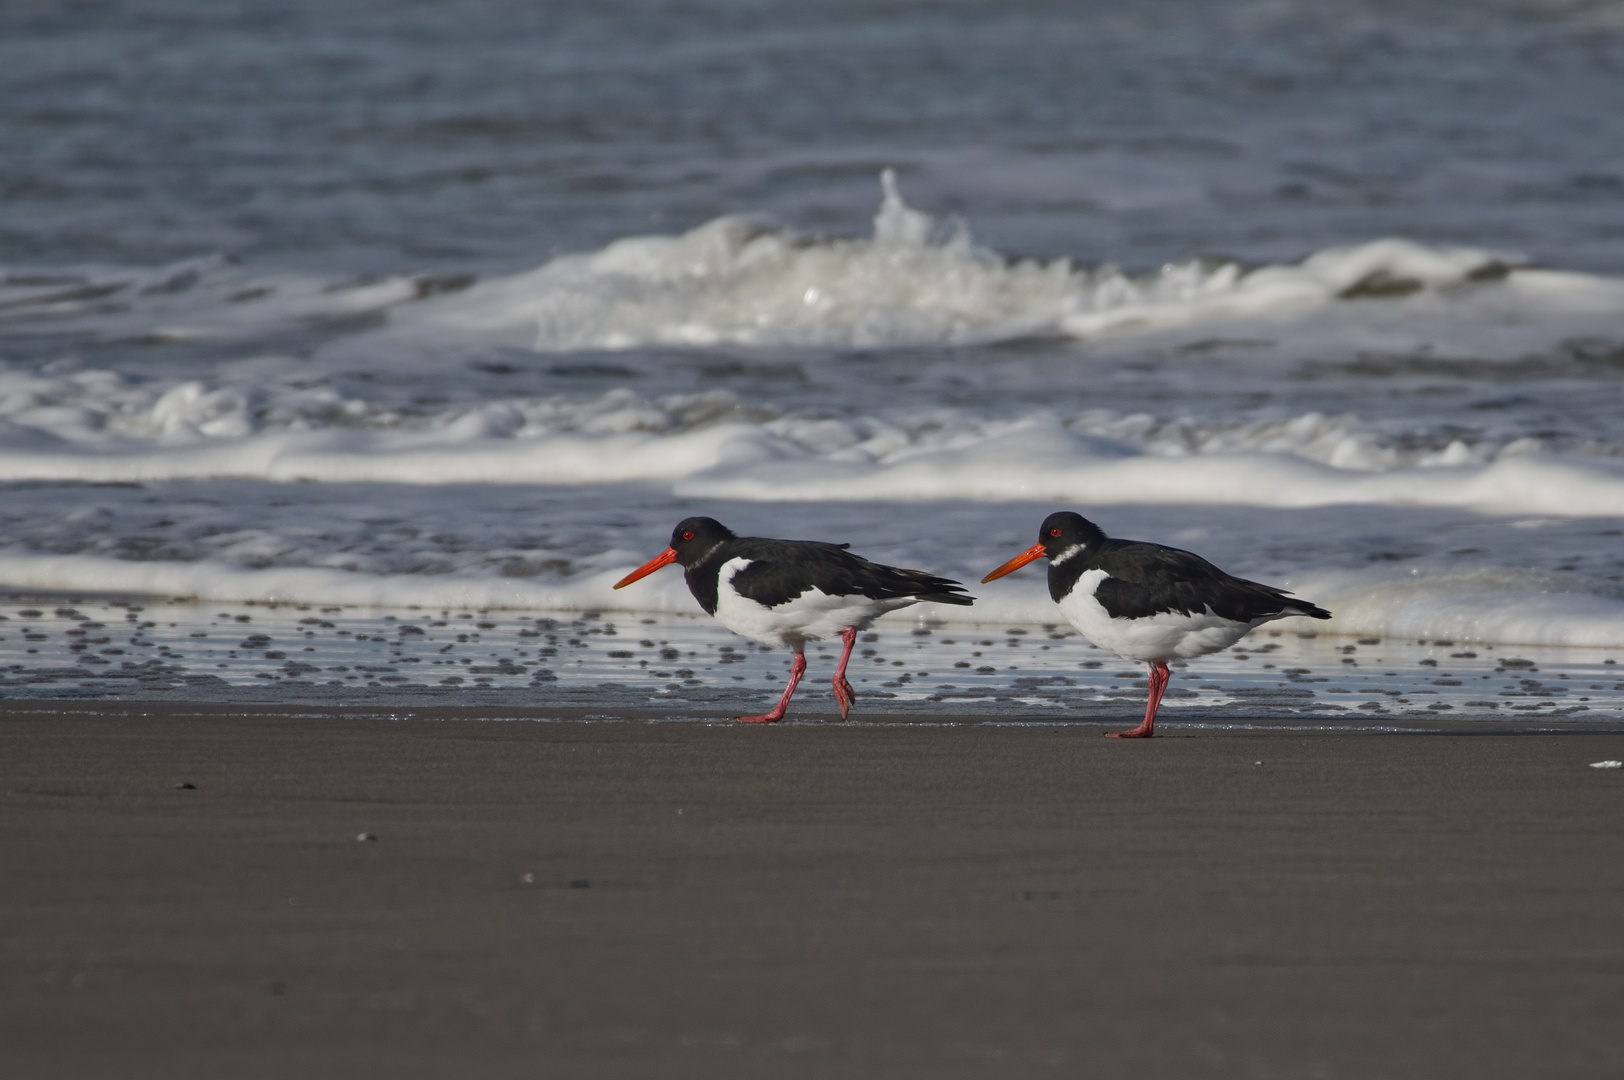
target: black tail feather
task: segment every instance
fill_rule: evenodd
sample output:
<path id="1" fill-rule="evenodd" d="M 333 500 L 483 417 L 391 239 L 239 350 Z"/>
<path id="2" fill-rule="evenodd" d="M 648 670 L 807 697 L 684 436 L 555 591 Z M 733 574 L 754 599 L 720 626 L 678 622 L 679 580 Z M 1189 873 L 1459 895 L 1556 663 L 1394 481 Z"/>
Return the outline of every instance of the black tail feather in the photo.
<path id="1" fill-rule="evenodd" d="M 920 571 L 889 567 L 884 568 L 904 580 L 895 595 L 902 596 L 913 596 L 924 601 L 963 606 L 971 606 L 976 598 L 967 593 L 964 586 L 959 582 Z"/>

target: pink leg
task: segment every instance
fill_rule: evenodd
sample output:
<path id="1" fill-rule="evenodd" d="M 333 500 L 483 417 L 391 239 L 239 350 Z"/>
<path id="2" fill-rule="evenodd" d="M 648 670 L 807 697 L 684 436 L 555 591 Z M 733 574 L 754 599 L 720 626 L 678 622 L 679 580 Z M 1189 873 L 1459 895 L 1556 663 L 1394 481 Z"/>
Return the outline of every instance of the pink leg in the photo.
<path id="1" fill-rule="evenodd" d="M 1170 673 L 1164 661 L 1156 661 L 1146 664 L 1149 668 L 1149 694 L 1146 715 L 1139 727 L 1122 732 L 1108 733 L 1106 737 L 1119 738 L 1146 738 L 1153 737 L 1153 723 L 1170 678 Z"/>
<path id="2" fill-rule="evenodd" d="M 738 717 L 738 722 L 757 723 L 771 723 L 782 719 L 789 703 L 807 667 L 806 660 L 803 651 L 797 650 L 793 660 L 789 680 L 779 702 L 769 713 L 753 716 Z"/>
<path id="3" fill-rule="evenodd" d="M 842 722 L 847 720 L 850 709 L 854 702 L 854 692 L 845 675 L 847 665 L 857 637 L 857 629 L 847 628 L 841 633 L 844 647 L 833 678 L 833 690 L 840 709 Z"/>

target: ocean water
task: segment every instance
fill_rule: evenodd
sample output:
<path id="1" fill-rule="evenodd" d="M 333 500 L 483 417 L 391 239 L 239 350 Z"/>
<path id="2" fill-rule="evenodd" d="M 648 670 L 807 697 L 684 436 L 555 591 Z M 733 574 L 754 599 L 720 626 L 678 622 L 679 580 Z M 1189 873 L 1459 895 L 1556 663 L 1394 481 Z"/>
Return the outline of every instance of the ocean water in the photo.
<path id="1" fill-rule="evenodd" d="M 1620 699 L 1600 666 L 1624 646 L 1624 5 L 1600 2 L 1244 3 L 565 3 L 155 2 L 0 8 L 0 587 L 15 598 L 0 629 L 114 601 L 169 613 L 176 653 L 226 611 L 363 623 L 464 614 L 502 626 L 650 620 L 687 653 L 733 646 L 755 701 L 786 657 L 760 653 L 701 620 L 674 569 L 615 593 L 612 582 L 662 549 L 676 519 L 704 512 L 747 534 L 849 541 L 867 557 L 972 581 L 1028 545 L 1050 509 L 1077 508 L 1112 534 L 1190 547 L 1231 571 L 1288 587 L 1337 613 L 1314 640 L 1281 634 L 1295 667 L 1317 672 L 1374 638 L 1396 680 L 1444 678 L 1421 661 L 1529 657 L 1588 689 L 1548 700 L 1617 717 Z M 942 640 L 1003 640 L 1005 626 L 1041 634 L 1056 619 L 1037 568 L 976 589 L 975 608 L 901 612 L 874 629 L 929 653 L 891 702 L 1045 698 L 1031 680 L 1061 678 L 1108 695 L 1077 640 L 967 676 Z M 669 695 L 634 657 L 551 667 L 534 655 L 482 676 L 403 674 L 363 681 L 335 628 L 308 643 L 337 678 L 286 672 L 251 648 L 168 663 L 177 686 L 373 683 L 472 692 L 478 680 L 556 694 L 613 682 L 633 697 Z M 7 696 L 113 691 L 82 651 L 0 632 Z M 1275 682 L 1242 655 L 1209 660 L 1213 688 L 1173 704 L 1222 710 Z"/>

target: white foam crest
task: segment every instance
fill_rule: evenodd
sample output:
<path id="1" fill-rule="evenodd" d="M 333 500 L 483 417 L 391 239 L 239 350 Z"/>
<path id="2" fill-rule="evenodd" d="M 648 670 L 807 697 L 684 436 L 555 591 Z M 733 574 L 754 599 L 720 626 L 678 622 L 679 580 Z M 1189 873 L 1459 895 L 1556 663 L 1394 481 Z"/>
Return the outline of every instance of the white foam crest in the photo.
<path id="1" fill-rule="evenodd" d="M 608 610 L 693 614 L 697 608 L 681 574 L 674 571 L 637 583 L 635 590 L 614 590 L 614 584 L 641 561 L 611 552 L 603 558 L 611 568 L 569 577 L 506 578 L 494 575 L 452 574 L 377 574 L 322 567 L 248 567 L 222 560 L 176 561 L 136 561 L 85 555 L 47 555 L 10 551 L 0 552 L 0 579 L 15 589 L 36 589 L 97 594 L 139 594 L 208 601 L 328 604 L 358 607 L 502 608 L 563 611 Z M 1029 598 L 968 609 L 932 604 L 907 609 L 914 617 L 956 621 L 1055 622 L 1053 607 Z"/>
<path id="2" fill-rule="evenodd" d="M 1624 644 L 1624 600 L 1583 591 L 1583 584 L 1549 572 L 1501 567 L 1483 567 L 1460 571 L 1429 572 L 1419 569 L 1397 576 L 1375 572 L 1332 574 L 1311 572 L 1292 582 L 1292 588 L 1334 612 L 1334 619 L 1322 625 L 1329 632 L 1353 636 L 1374 636 L 1488 643 L 1588 647 L 1617 647 Z"/>
<path id="3" fill-rule="evenodd" d="M 511 341 L 528 328 L 537 351 L 732 344 L 750 346 L 873 347 L 994 341 L 1041 333 L 1085 338 L 1151 332 L 1249 317 L 1295 317 L 1350 300 L 1382 299 L 1424 306 L 1486 289 L 1514 306 L 1592 309 L 1624 298 L 1624 282 L 1521 268 L 1518 256 L 1462 247 L 1431 247 L 1395 238 L 1319 251 L 1296 264 L 1246 268 L 1234 262 L 1193 259 L 1135 278 L 1107 265 L 1091 272 L 1067 261 L 1009 260 L 974 245 L 963 225 L 948 228 L 904 202 L 889 171 L 882 176 L 884 198 L 870 239 L 813 238 L 737 215 L 717 219 L 681 235 L 624 238 L 595 253 L 561 257 L 535 271 L 478 285 L 466 293 L 396 312 L 402 326 L 417 332 L 492 336 Z"/>
<path id="4" fill-rule="evenodd" d="M 267 357 L 246 366 L 265 368 L 216 381 L 137 379 L 109 370 L 36 372 L 0 363 L 0 447 L 61 445 L 128 450 L 140 445 L 176 446 L 241 439 L 258 433 L 334 430 L 419 432 L 445 442 L 483 438 L 524 437 L 569 432 L 605 434 L 630 432 L 671 433 L 722 421 L 764 420 L 773 412 L 747 406 L 727 391 L 668 395 L 651 400 L 621 388 L 592 399 L 534 398 L 452 405 L 437 411 L 405 412 L 316 382 L 294 362 Z"/>
<path id="5" fill-rule="evenodd" d="M 1089 504 L 1176 503 L 1305 507 L 1345 504 L 1429 505 L 1506 512 L 1599 516 L 1624 514 L 1624 462 L 1608 459 L 1582 459 L 1520 451 L 1484 464 L 1448 464 L 1449 450 L 1440 455 L 1445 463 L 1381 472 L 1345 469 L 1284 453 L 1241 452 L 1169 457 L 1136 454 L 1119 444 L 1067 430 L 1054 417 L 1041 415 L 1002 425 L 987 424 L 982 436 L 969 445 L 912 446 L 890 455 L 865 455 L 861 444 L 821 458 L 730 466 L 680 480 L 673 489 L 681 496 L 770 501 L 970 499 L 987 501 L 1042 500 Z"/>
<path id="6" fill-rule="evenodd" d="M 0 480 L 75 480 L 101 482 L 232 477 L 292 480 L 367 479 L 417 483 L 531 480 L 556 483 L 586 483 L 681 476 L 715 467 L 741 456 L 776 457 L 772 433 L 754 423 L 773 414 L 745 406 L 727 392 L 670 395 L 651 400 L 622 389 L 585 401 L 551 398 L 488 402 L 411 415 L 322 386 L 280 385 L 275 380 L 237 384 L 137 382 L 109 370 L 46 375 L 0 366 Z"/>
<path id="7" fill-rule="evenodd" d="M 1198 421 L 1184 417 L 1161 422 L 1147 413 L 1123 415 L 1104 410 L 1090 410 L 1066 422 L 1070 430 L 1135 446 L 1150 454 L 1169 457 L 1247 452 L 1291 455 L 1344 469 L 1375 472 L 1417 467 L 1486 463 L 1505 453 L 1527 453 L 1543 448 L 1536 440 L 1521 441 L 1504 436 L 1452 437 L 1427 445 L 1413 428 L 1405 429 L 1398 439 L 1372 428 L 1353 414 L 1330 416 L 1315 412 L 1283 417 Z"/>
<path id="8" fill-rule="evenodd" d="M 1353 417 L 1313 414 L 1245 421 L 1158 420 L 1091 409 L 1067 418 L 1046 412 L 996 419 L 942 407 L 844 418 L 780 416 L 721 391 L 647 398 L 620 388 L 583 401 L 557 397 L 489 402 L 409 415 L 317 385 L 137 383 L 105 370 L 51 376 L 0 368 L 0 480 L 142 481 L 235 477 L 275 480 L 589 484 L 639 480 L 669 482 L 679 495 L 773 501 L 1045 498 L 1096 503 L 1186 502 L 1299 507 L 1342 503 L 1431 505 L 1585 516 L 1624 513 L 1624 462 L 1615 446 L 1594 446 L 1592 457 L 1544 452 L 1538 441 L 1500 436 L 1458 437 L 1458 427 L 1429 444 L 1408 429 L 1390 437 Z"/>
<path id="9" fill-rule="evenodd" d="M 779 446 L 759 428 L 745 425 L 726 425 L 660 438 L 644 433 L 616 435 L 561 435 L 519 439 L 470 438 L 455 430 L 437 433 L 281 433 L 256 436 L 233 443 L 120 454 L 14 451 L 0 456 L 0 480 L 29 479 L 109 483 L 212 478 L 254 478 L 274 481 L 377 482 L 420 484 L 487 483 L 593 484 L 625 481 L 671 479 L 744 461 L 760 461 L 778 456 Z"/>
<path id="10" fill-rule="evenodd" d="M 50 556 L 0 552 L 0 578 L 12 587 L 104 593 L 138 593 L 197 600 L 278 603 L 324 603 L 362 607 L 433 607 L 583 610 L 629 606 L 615 603 L 611 571 L 576 579 L 521 579 L 440 574 L 369 574 L 317 567 L 282 567 L 255 569 L 220 561 L 134 561 L 83 555 Z M 641 595 L 640 610 L 691 610 L 691 597 L 687 608 L 663 607 L 659 590 Z"/>
<path id="11" fill-rule="evenodd" d="M 641 581 L 633 590 L 615 590 L 612 585 L 638 561 L 614 551 L 595 561 L 608 568 L 568 577 L 515 578 L 467 573 L 392 574 L 356 572 L 318 566 L 253 568 L 222 560 L 136 561 L 85 555 L 49 555 L 0 551 L 0 578 L 12 587 L 108 594 L 145 594 L 210 601 L 327 604 L 362 607 L 504 608 L 559 611 L 610 610 L 693 614 L 694 603 L 680 574 L 674 572 Z M 1579 591 L 1577 586 L 1542 572 L 1493 567 L 1456 572 L 1306 573 L 1281 583 L 1335 612 L 1333 620 L 1300 626 L 1331 635 L 1392 637 L 1504 644 L 1615 648 L 1624 646 L 1624 601 Z M 1038 624 L 1062 622 L 1042 588 L 982 589 L 973 608 L 920 604 L 888 620 Z"/>
<path id="12" fill-rule="evenodd" d="M 1157 277 L 1135 281 L 1122 276 L 1100 283 L 1085 305 L 1061 318 L 1059 326 L 1066 333 L 1085 338 L 1129 330 L 1159 330 L 1193 323 L 1267 314 L 1290 314 L 1344 300 L 1371 298 L 1397 298 L 1511 276 L 1520 257 L 1461 247 L 1431 248 L 1406 240 L 1391 238 L 1319 251 L 1297 264 L 1265 266 L 1245 271 L 1233 262 L 1210 266 L 1198 261 L 1166 265 Z"/>
<path id="13" fill-rule="evenodd" d="M 433 346 L 507 345 L 553 351 L 720 345 L 850 348 L 963 344 L 1044 335 L 1094 339 L 1163 333 L 1248 320 L 1285 324 L 1358 307 L 1353 326 L 1380 339 L 1381 312 L 1402 311 L 1407 321 L 1525 323 L 1545 317 L 1614 316 L 1624 302 L 1624 281 L 1590 275 L 1528 268 L 1517 255 L 1388 239 L 1322 250 L 1292 264 L 1247 267 L 1229 260 L 1188 259 L 1137 277 L 1107 265 L 1088 270 L 1068 260 L 1010 259 L 973 244 L 964 225 L 943 223 L 905 203 L 889 170 L 882 175 L 883 200 L 868 238 L 818 238 L 740 215 L 723 216 L 680 235 L 628 237 L 595 252 L 562 256 L 532 271 L 470 285 L 468 280 L 403 274 L 376 280 L 336 280 L 239 266 L 217 256 L 154 268 L 80 266 L 44 271 L 0 267 L 0 336 L 11 333 L 132 341 L 233 341 L 347 326 L 387 313 L 389 325 L 328 347 L 323 356 L 403 359 Z"/>
<path id="14" fill-rule="evenodd" d="M 940 241 L 931 239 L 929 219 L 888 198 L 871 239 L 814 239 L 735 215 L 715 220 L 680 236 L 627 238 L 593 254 L 563 257 L 531 273 L 475 287 L 469 294 L 415 313 L 421 320 L 470 333 L 501 334 L 519 324 L 533 328 L 533 347 L 542 351 L 628 348 L 643 345 L 705 346 L 718 344 L 871 347 L 927 342 L 954 343 L 1004 337 L 1049 328 L 1075 295 L 1080 277 L 1066 261 L 1009 263 L 973 246 L 962 230 Z"/>
<path id="15" fill-rule="evenodd" d="M 302 485 L 291 490 L 224 482 L 167 488 L 16 489 L 0 519 L 0 580 L 15 588 L 367 606 L 496 606 L 565 610 L 613 609 L 694 612 L 681 572 L 672 568 L 616 592 L 611 586 L 663 546 L 673 519 L 695 510 L 714 513 L 744 533 L 857 542 L 856 551 L 883 564 L 922 568 L 967 583 L 978 602 L 970 609 L 920 605 L 908 618 L 1045 624 L 1060 621 L 1038 568 L 985 586 L 970 583 L 1029 543 L 1028 528 L 1057 503 L 1048 500 L 1002 509 L 951 499 L 876 516 L 858 501 L 675 506 L 645 486 L 505 486 Z M 1624 646 L 1624 588 L 1618 586 L 1615 530 L 1569 518 L 1518 516 L 1497 521 L 1454 511 L 1397 507 L 1289 513 L 1182 506 L 1089 513 L 1117 535 L 1161 540 L 1200 551 L 1236 574 L 1280 585 L 1335 612 L 1333 621 L 1281 625 L 1336 634 L 1582 646 Z"/>

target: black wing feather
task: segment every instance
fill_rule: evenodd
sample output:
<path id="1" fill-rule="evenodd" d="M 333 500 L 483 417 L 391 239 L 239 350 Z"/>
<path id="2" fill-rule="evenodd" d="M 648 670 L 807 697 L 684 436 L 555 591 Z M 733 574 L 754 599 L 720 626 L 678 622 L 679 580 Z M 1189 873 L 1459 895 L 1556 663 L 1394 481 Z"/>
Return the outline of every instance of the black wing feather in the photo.
<path id="1" fill-rule="evenodd" d="M 745 538 L 731 545 L 726 557 L 751 559 L 750 565 L 735 575 L 730 584 L 741 595 L 771 608 L 798 598 L 810 587 L 830 595 L 861 595 L 876 599 L 916 598 L 940 603 L 968 605 L 974 602 L 960 583 L 920 571 L 878 565 L 845 550 L 845 546 L 815 541 L 785 541 Z"/>
<path id="2" fill-rule="evenodd" d="M 1090 560 L 1091 566 L 1079 566 L 1066 588 L 1087 568 L 1103 569 L 1109 576 L 1095 589 L 1094 597 L 1112 618 L 1146 618 L 1159 613 L 1203 614 L 1209 609 L 1218 616 L 1242 623 L 1282 615 L 1303 615 L 1320 619 L 1330 619 L 1331 613 L 1308 602 L 1292 598 L 1282 589 L 1230 576 L 1192 552 L 1150 543 L 1108 540 Z"/>

